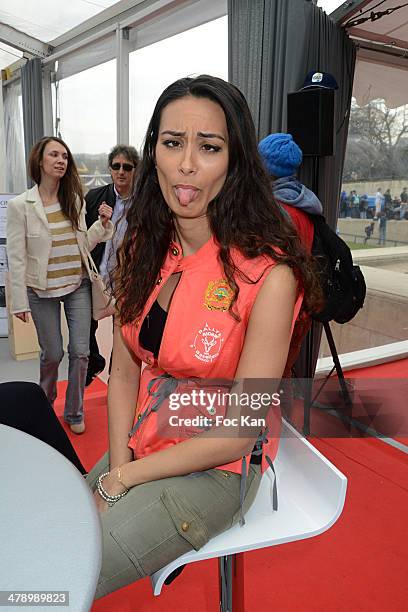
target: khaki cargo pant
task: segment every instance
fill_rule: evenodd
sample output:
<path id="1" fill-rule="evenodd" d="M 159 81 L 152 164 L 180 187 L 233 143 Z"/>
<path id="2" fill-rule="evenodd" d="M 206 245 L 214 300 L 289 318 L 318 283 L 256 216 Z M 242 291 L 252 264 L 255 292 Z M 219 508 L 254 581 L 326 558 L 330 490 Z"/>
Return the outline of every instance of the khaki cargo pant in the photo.
<path id="1" fill-rule="evenodd" d="M 132 488 L 126 496 L 101 515 L 103 538 L 103 555 L 101 572 L 95 597 L 99 598 L 156 571 L 189 550 L 199 549 L 211 538 L 229 528 L 239 520 L 239 509 L 240 474 L 215 469 L 179 477 L 174 477 L 151 482 Z M 250 464 L 244 507 L 244 513 L 254 500 L 261 478 L 260 466 Z M 97 477 L 108 470 L 109 460 L 107 452 L 87 476 L 88 485 L 94 490 Z"/>

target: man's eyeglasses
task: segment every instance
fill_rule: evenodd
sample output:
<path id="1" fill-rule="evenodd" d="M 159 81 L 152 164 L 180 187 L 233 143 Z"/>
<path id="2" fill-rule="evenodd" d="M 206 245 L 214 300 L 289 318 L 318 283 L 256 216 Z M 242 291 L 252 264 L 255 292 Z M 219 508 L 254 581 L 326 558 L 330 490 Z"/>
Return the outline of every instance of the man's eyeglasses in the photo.
<path id="1" fill-rule="evenodd" d="M 115 171 L 119 171 L 122 167 L 125 172 L 131 172 L 134 168 L 134 166 L 132 164 L 128 163 L 122 163 L 116 162 L 118 163 L 112 163 L 111 168 L 111 169 Z"/>

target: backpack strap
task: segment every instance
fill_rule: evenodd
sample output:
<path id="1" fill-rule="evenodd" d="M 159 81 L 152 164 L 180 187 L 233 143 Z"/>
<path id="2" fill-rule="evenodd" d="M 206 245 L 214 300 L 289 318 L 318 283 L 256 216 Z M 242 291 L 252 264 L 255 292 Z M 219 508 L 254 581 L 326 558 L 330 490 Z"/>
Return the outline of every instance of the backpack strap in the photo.
<path id="1" fill-rule="evenodd" d="M 274 511 L 278 511 L 278 501 L 277 482 L 276 473 L 271 459 L 267 452 L 265 452 L 265 458 L 267 462 L 273 473 L 274 477 L 272 487 L 271 497 L 272 507 Z M 260 450 L 256 449 L 252 454 L 262 454 L 263 450 L 263 444 L 268 442 L 267 436 L 269 432 L 269 428 L 267 427 L 261 433 L 256 440 L 255 447 L 260 447 Z"/>

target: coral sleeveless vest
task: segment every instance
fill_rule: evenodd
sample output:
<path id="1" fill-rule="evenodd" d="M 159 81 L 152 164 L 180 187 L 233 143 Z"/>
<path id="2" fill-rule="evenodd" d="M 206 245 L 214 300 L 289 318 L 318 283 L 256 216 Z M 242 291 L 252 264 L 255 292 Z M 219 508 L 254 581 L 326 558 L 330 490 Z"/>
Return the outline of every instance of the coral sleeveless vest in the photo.
<path id="1" fill-rule="evenodd" d="M 163 413 L 169 416 L 168 396 L 170 392 L 182 392 L 191 388 L 192 380 L 200 379 L 198 387 L 204 383 L 203 379 L 233 380 L 243 347 L 251 310 L 258 293 L 275 262 L 270 258 L 263 255 L 253 259 L 247 259 L 235 249 L 232 254 L 235 265 L 252 280 L 258 282 L 250 283 L 238 277 L 236 281 L 240 289 L 235 308 L 242 320 L 236 321 L 228 311 L 232 296 L 232 292 L 224 278 L 223 268 L 218 258 L 219 249 L 213 237 L 193 255 L 183 257 L 181 247 L 175 243 L 171 243 L 156 285 L 145 305 L 142 314 L 136 322 L 122 326 L 122 333 L 124 340 L 137 357 L 146 364 L 141 373 L 135 423 L 129 443 L 135 458 L 141 458 L 179 442 L 189 434 L 185 430 L 172 434 L 169 427 L 163 429 Z M 140 344 L 139 339 L 140 328 L 162 286 L 171 274 L 181 272 L 181 277 L 171 300 L 158 358 Z M 277 452 L 280 427 L 280 412 L 275 413 L 273 428 L 264 442 L 262 468 L 266 469 L 265 451 L 272 460 Z M 241 473 L 242 461 L 237 460 L 217 468 Z M 300 310 L 302 298 L 299 294 L 295 305 L 292 328 Z M 162 410 L 160 406 L 167 402 L 166 408 Z"/>

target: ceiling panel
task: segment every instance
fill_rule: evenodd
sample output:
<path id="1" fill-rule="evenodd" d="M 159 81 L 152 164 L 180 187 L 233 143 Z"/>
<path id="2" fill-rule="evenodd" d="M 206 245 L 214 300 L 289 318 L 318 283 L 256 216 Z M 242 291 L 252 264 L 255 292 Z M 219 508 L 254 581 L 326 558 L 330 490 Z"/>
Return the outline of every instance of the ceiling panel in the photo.
<path id="1" fill-rule="evenodd" d="M 117 3 L 117 0 L 70 0 L 66 2 L 59 0 L 40 0 L 27 2 L 27 0 L 1 0 L 0 11 L 0 21 L 12 27 L 44 42 L 48 42 L 63 34 L 84 21 Z"/>

